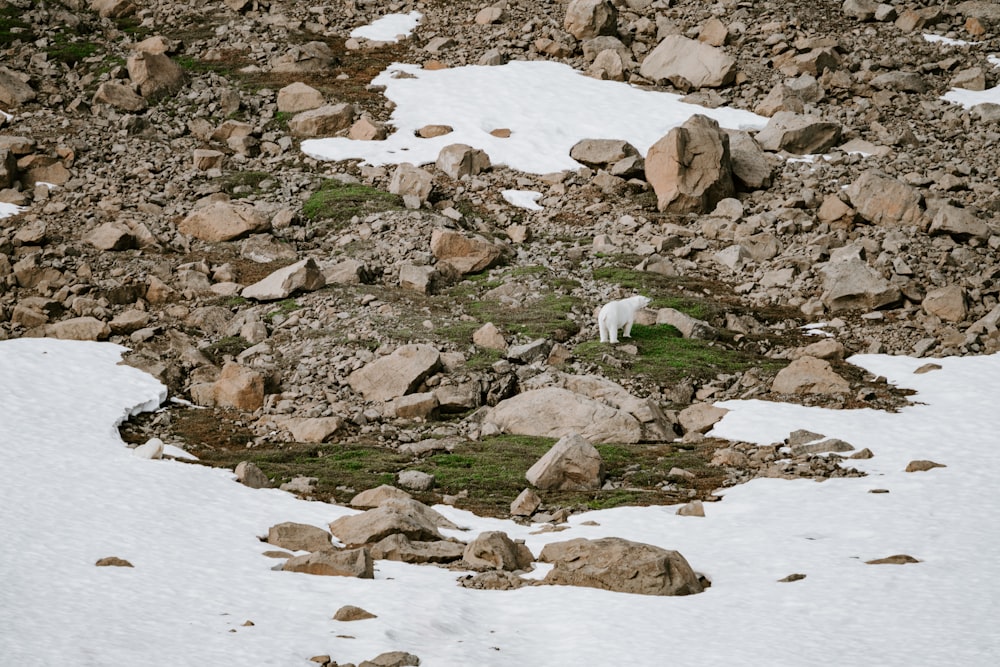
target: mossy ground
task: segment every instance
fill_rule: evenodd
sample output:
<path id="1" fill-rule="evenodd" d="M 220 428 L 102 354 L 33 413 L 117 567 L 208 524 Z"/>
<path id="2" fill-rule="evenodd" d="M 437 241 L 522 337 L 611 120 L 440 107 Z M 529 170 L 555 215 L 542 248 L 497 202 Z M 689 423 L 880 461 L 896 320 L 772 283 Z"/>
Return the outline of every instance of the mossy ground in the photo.
<path id="1" fill-rule="evenodd" d="M 322 227 L 340 229 L 350 221 L 354 216 L 363 217 L 370 214 L 390 210 L 399 210 L 403 208 L 402 199 L 398 196 L 377 188 L 361 184 L 343 182 L 333 179 L 327 179 L 303 204 L 302 213 L 305 218 L 314 223 L 324 223 Z"/>
<path id="2" fill-rule="evenodd" d="M 297 443 L 271 443 L 247 447 L 254 440 L 235 412 L 215 410 L 189 409 L 174 411 L 173 433 L 202 464 L 232 469 L 243 460 L 255 462 L 276 486 L 298 476 L 317 477 L 315 499 L 345 504 L 357 492 L 383 484 L 394 484 L 398 472 L 410 469 L 434 474 L 437 483 L 432 492 L 413 494 L 425 503 L 440 503 L 445 495 L 462 495 L 455 505 L 481 515 L 507 517 L 511 503 L 528 484 L 524 473 L 553 445 L 555 439 L 507 435 L 457 443 L 450 451 L 440 451 L 420 458 L 347 435 L 343 441 L 317 444 Z M 596 444 L 605 463 L 606 479 L 621 483 L 621 488 L 591 491 L 538 491 L 545 508 L 601 509 L 623 505 L 673 504 L 687 501 L 692 490 L 697 497 L 706 498 L 723 483 L 723 473 L 707 465 L 715 446 L 711 440 L 696 446 L 678 443 L 648 444 Z M 122 434 L 126 442 L 144 442 L 134 420 L 123 425 Z M 697 475 L 692 481 L 669 477 L 669 470 L 679 466 Z M 667 492 L 660 486 L 667 480 L 676 486 Z"/>

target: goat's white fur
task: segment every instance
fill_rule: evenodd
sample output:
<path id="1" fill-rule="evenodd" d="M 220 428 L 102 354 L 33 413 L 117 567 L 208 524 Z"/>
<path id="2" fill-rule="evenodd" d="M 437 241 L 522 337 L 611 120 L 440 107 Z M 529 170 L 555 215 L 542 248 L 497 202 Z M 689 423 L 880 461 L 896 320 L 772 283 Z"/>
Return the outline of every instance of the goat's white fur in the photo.
<path id="1" fill-rule="evenodd" d="M 638 295 L 631 297 L 609 302 L 600 309 L 598 316 L 598 324 L 601 342 L 618 343 L 618 329 L 623 329 L 622 338 L 629 338 L 631 329 L 636 317 L 637 312 L 648 305 L 652 301 L 649 297 Z"/>

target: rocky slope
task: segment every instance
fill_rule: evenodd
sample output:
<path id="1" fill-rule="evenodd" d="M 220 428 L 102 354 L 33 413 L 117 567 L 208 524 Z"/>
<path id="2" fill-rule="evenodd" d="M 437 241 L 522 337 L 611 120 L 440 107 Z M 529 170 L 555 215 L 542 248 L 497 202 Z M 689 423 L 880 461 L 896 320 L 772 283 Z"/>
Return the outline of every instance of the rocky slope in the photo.
<path id="1" fill-rule="evenodd" d="M 175 397 L 213 408 L 209 413 L 178 405 L 127 432 L 136 442 L 157 434 L 227 464 L 242 451 L 308 447 L 314 457 L 357 442 L 407 456 L 381 472 L 419 465 L 422 456 L 506 433 L 555 438 L 593 423 L 608 427 L 587 437 L 598 442 L 667 445 L 676 437 L 711 462 L 714 446 L 699 443 L 715 418 L 704 402 L 742 396 L 889 409 L 905 399 L 841 361 L 851 353 L 876 352 L 934 356 L 992 353 L 1000 349 L 998 294 L 997 107 L 987 104 L 967 110 L 939 98 L 953 86 L 977 90 L 995 84 L 997 6 L 988 2 L 618 2 L 339 2 L 328 6 L 279 1 L 221 0 L 196 8 L 174 0 L 7 1 L 0 6 L 0 200 L 24 208 L 0 222 L 0 337 L 39 336 L 110 340 L 132 348 L 127 361 L 160 376 Z M 706 168 L 731 182 L 717 194 L 685 191 L 682 208 L 670 188 L 704 176 L 667 166 L 598 145 L 577 171 L 533 176 L 461 155 L 409 172 L 314 160 L 298 150 L 301 139 L 329 134 L 376 138 L 391 130 L 391 105 L 367 83 L 392 61 L 449 67 L 553 59 L 595 76 L 684 94 L 703 106 L 733 105 L 773 118 L 757 137 L 726 135 L 727 153 Z M 700 472 L 702 485 L 667 473 L 646 485 L 685 499 L 758 474 L 826 476 L 848 472 L 815 452 L 790 453 L 777 446 L 768 451 L 737 445 Z M 630 345 L 602 346 L 597 342 L 596 308 L 635 291 L 653 297 Z M 395 45 L 350 39 L 349 32 L 389 11 L 424 15 L 416 34 Z M 672 43 L 718 64 L 715 78 L 698 79 L 663 50 Z M 545 209 L 536 213 L 509 206 L 498 194 L 509 187 L 542 191 Z M 604 483 L 607 489 L 633 487 L 645 460 Z M 801 327 L 821 321 L 837 340 L 818 343 Z M 923 32 L 976 43 L 949 47 L 924 39 Z M 297 471 L 273 469 L 279 482 Z"/>

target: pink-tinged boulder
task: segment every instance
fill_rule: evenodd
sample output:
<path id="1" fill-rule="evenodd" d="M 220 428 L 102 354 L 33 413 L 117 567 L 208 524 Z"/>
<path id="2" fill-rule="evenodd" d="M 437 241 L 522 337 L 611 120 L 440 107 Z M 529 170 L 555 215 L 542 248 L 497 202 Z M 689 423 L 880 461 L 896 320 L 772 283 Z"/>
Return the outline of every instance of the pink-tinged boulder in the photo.
<path id="1" fill-rule="evenodd" d="M 645 160 L 646 178 L 656 193 L 658 210 L 679 213 L 706 213 L 712 211 L 720 200 L 733 196 L 735 192 L 729 148 L 729 135 L 720 129 L 717 121 L 697 113 L 683 124 L 671 130 L 650 148 Z"/>
<path id="2" fill-rule="evenodd" d="M 231 407 L 239 410 L 251 412 L 261 408 L 263 404 L 264 394 L 263 377 L 255 371 L 245 368 L 234 362 L 229 362 L 224 366 L 219 378 L 212 387 L 212 396 L 214 400 L 214 404 L 220 407 Z"/>
<path id="3" fill-rule="evenodd" d="M 667 81 L 684 91 L 706 87 L 719 87 L 731 84 L 735 79 L 737 71 L 736 60 L 722 50 L 711 45 L 675 34 L 665 37 L 657 47 L 646 56 L 640 67 L 640 75 L 654 82 Z"/>
<path id="4" fill-rule="evenodd" d="M 269 226 L 269 221 L 259 212 L 250 205 L 233 202 L 223 201 L 209 204 L 193 211 L 181 221 L 178 228 L 181 233 L 209 242 L 219 242 L 237 239 L 252 233 L 266 230 Z"/>
<path id="5" fill-rule="evenodd" d="M 593 445 L 581 436 L 575 433 L 563 437 L 526 472 L 526 479 L 536 487 L 543 490 L 592 490 L 599 489 L 603 483 L 604 467 L 601 455 Z"/>

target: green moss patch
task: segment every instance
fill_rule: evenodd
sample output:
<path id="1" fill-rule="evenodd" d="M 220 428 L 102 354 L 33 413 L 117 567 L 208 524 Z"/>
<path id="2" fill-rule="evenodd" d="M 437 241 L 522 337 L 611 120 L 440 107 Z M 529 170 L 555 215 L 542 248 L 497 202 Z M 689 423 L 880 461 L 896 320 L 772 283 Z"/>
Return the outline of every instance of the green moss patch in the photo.
<path id="1" fill-rule="evenodd" d="M 310 221 L 327 221 L 336 229 L 349 222 L 353 216 L 361 217 L 378 212 L 403 209 L 402 198 L 382 190 L 361 184 L 340 182 L 334 179 L 324 180 L 318 190 L 311 195 L 303 205 L 302 215 Z"/>

